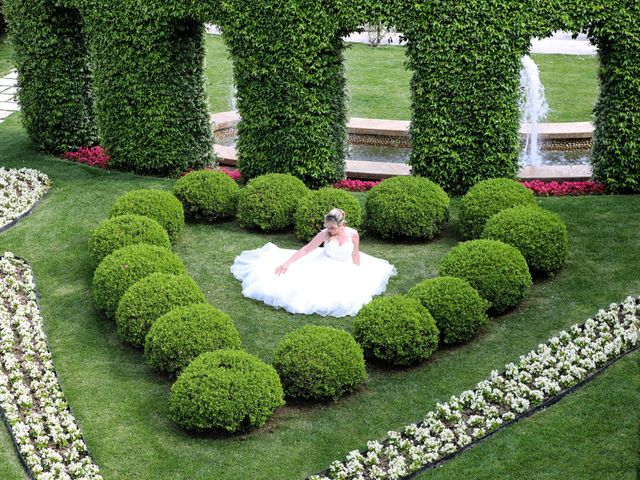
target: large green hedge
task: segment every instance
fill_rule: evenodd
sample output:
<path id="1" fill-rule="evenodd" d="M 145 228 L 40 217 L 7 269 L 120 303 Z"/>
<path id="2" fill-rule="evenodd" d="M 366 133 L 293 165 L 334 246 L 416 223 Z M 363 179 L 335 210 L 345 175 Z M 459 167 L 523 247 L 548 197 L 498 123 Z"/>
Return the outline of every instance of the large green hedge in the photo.
<path id="1" fill-rule="evenodd" d="M 93 88 L 97 121 L 101 135 L 101 142 L 113 158 L 110 167 L 142 173 L 173 175 L 190 168 L 200 168 L 212 160 L 212 136 L 207 110 L 204 83 L 204 26 L 191 18 L 179 20 L 169 17 L 171 6 L 163 8 L 148 1 L 148 11 L 141 10 L 139 2 L 77 0 L 83 13 L 94 70 Z"/>
<path id="2" fill-rule="evenodd" d="M 608 19 L 603 19 L 590 27 L 590 36 L 598 46 L 600 62 L 599 74 L 600 86 L 600 94 L 594 110 L 595 118 L 595 127 L 592 160 L 595 179 L 605 183 L 611 192 L 640 192 L 640 4 L 635 0 L 616 2 L 614 7 L 615 13 Z"/>
<path id="3" fill-rule="evenodd" d="M 428 177 L 452 194 L 462 194 L 475 183 L 483 179 L 495 177 L 516 177 L 520 149 L 518 108 L 520 59 L 527 51 L 529 39 L 524 37 L 520 23 L 527 20 L 521 13 L 526 7 L 526 2 L 474 0 L 462 2 L 447 0 L 407 2 L 406 10 L 398 13 L 398 28 L 407 38 L 408 67 L 413 71 L 411 83 L 412 99 L 412 153 L 409 161 L 414 174 Z"/>
<path id="4" fill-rule="evenodd" d="M 514 2 L 510 0 L 373 0 L 312 2 L 299 0 L 160 1 L 124 2 L 113 0 L 5 0 L 14 33 L 26 126 L 38 148 L 52 150 L 92 140 L 91 95 L 95 100 L 96 120 L 102 143 L 112 154 L 114 167 L 142 172 L 169 174 L 190 167 L 198 167 L 210 159 L 211 134 L 206 111 L 203 82 L 203 21 L 219 24 L 232 56 L 240 116 L 238 147 L 239 165 L 246 179 L 266 173 L 292 173 L 313 187 L 328 184 L 344 175 L 345 131 L 345 87 L 342 37 L 365 23 L 387 22 L 407 37 L 407 65 L 412 71 L 412 172 L 428 177 L 452 194 L 462 194 L 480 179 L 515 176 L 520 148 L 518 106 L 520 58 L 529 51 L 531 37 L 546 36 L 556 29 L 587 32 L 599 48 L 601 95 L 595 108 L 594 175 L 613 191 L 640 192 L 640 22 L 640 6 L 636 0 L 543 0 L 536 2 Z M 86 32 L 91 56 L 93 87 L 89 94 L 85 42 L 81 32 Z"/>
<path id="5" fill-rule="evenodd" d="M 242 119 L 238 126 L 238 163 L 244 177 L 251 178 L 267 173 L 290 173 L 304 180 L 307 185 L 317 188 L 343 178 L 346 149 L 346 128 L 345 83 L 343 55 L 344 43 L 339 37 L 341 17 L 332 2 L 302 2 L 298 0 L 236 0 L 227 2 L 227 7 L 222 24 L 223 36 L 233 58 L 234 79 L 237 89 L 237 105 Z"/>
<path id="6" fill-rule="evenodd" d="M 82 32 L 84 20 L 76 10 L 60 7 L 54 0 L 3 0 L 6 19 L 10 26 L 10 37 L 14 50 L 14 63 L 19 73 L 18 83 L 19 91 L 18 96 L 22 113 L 22 123 L 33 142 L 36 149 L 48 153 L 60 153 L 78 146 L 89 146 L 95 144 L 96 138 L 90 89 L 89 61 L 85 39 Z"/>
<path id="7" fill-rule="evenodd" d="M 4 36 L 6 32 L 6 22 L 4 17 L 3 6 L 3 2 L 4 1 L 0 0 L 0 37 Z"/>

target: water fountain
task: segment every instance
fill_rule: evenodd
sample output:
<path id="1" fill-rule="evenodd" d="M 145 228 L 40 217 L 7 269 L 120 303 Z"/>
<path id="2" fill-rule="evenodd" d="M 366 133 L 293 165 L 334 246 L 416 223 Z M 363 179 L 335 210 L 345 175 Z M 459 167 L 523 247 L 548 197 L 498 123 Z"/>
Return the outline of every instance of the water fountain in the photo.
<path id="1" fill-rule="evenodd" d="M 539 146 L 539 123 L 545 118 L 548 113 L 548 106 L 544 92 L 544 87 L 540 79 L 539 70 L 534 61 L 528 56 L 523 56 L 521 61 L 522 63 L 522 68 L 520 72 L 520 82 L 521 96 L 520 100 L 521 122 L 528 126 L 524 148 L 522 152 L 520 160 L 522 165 L 527 165 L 538 166 L 542 164 L 542 159 Z"/>
<path id="2" fill-rule="evenodd" d="M 555 124 L 541 123 L 549 111 L 537 66 L 529 56 L 523 56 L 520 78 L 521 137 L 524 145 L 520 156 L 521 178 L 548 178 L 588 178 L 590 174 L 588 152 L 590 146 L 592 126 L 587 122 Z M 407 162 L 411 153 L 408 121 L 352 118 L 348 124 L 349 140 L 347 163 L 347 172 L 354 178 L 379 178 L 389 175 L 409 174 Z M 235 165 L 236 159 L 236 125 L 239 120 L 236 108 L 234 88 L 231 97 L 232 111 L 211 115 L 214 123 L 215 149 L 223 165 Z M 540 147 L 543 139 L 545 143 L 543 154 Z"/>

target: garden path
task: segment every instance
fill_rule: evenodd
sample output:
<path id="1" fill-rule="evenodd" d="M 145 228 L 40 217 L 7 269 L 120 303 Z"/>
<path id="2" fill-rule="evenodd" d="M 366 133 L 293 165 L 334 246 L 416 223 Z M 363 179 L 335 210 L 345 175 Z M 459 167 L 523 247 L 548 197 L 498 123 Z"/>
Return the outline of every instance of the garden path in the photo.
<path id="1" fill-rule="evenodd" d="M 10 73 L 0 79 L 0 123 L 1 123 L 14 112 L 20 109 L 16 96 L 17 90 L 17 71 L 13 69 Z"/>

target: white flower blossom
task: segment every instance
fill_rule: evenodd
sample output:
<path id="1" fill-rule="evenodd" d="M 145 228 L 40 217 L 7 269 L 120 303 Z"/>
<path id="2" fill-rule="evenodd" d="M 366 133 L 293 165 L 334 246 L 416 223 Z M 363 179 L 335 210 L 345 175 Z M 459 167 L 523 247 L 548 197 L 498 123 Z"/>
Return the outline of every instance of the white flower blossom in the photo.
<path id="1" fill-rule="evenodd" d="M 98 468 L 91 459 L 76 423 L 68 408 L 56 377 L 47 343 L 38 306 L 36 302 L 35 287 L 30 267 L 7 251 L 0 259 L 0 372 L 0 405 L 20 453 L 34 478 L 38 480 L 54 479 L 59 480 L 102 480 Z M 0 183 L 5 172 L 0 167 Z M 0 207 L 0 226 L 2 219 L 2 211 Z"/>
<path id="2" fill-rule="evenodd" d="M 532 351 L 520 357 L 518 363 L 508 363 L 503 373 L 493 370 L 488 379 L 478 383 L 475 389 L 462 392 L 458 397 L 452 396 L 448 402 L 438 403 L 433 411 L 427 413 L 422 423 L 408 425 L 403 432 L 390 431 L 385 442 L 372 441 L 367 444 L 368 451 L 364 453 L 353 451 L 348 456 L 346 462 L 332 462 L 328 477 L 313 476 L 308 480 L 360 480 L 365 478 L 374 480 L 399 479 L 460 450 L 473 441 L 481 438 L 508 422 L 513 421 L 539 404 L 551 399 L 563 391 L 584 380 L 597 369 L 638 345 L 640 334 L 640 298 L 628 297 L 621 305 L 613 304 L 606 310 L 601 310 L 582 325 L 575 325 L 551 338 Z M 0 376 L 0 395 L 3 380 Z"/>
<path id="3" fill-rule="evenodd" d="M 24 168 L 18 170 L 0 167 L 0 228 L 4 227 L 30 210 L 37 201 L 44 195 L 51 185 L 49 178 L 43 173 L 36 170 Z"/>

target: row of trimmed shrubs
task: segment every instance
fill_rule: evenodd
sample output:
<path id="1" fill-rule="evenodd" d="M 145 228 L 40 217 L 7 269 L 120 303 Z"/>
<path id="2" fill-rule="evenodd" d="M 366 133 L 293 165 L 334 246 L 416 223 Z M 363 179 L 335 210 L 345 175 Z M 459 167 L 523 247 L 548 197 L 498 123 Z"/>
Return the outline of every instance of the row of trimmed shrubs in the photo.
<path id="1" fill-rule="evenodd" d="M 566 226 L 558 215 L 540 208 L 536 203 L 532 193 L 517 182 L 507 179 L 494 179 L 478 182 L 460 201 L 460 230 L 464 237 L 471 239 L 456 246 L 440 261 L 439 277 L 425 280 L 409 290 L 408 294 L 376 298 L 359 312 L 353 325 L 355 339 L 362 346 L 366 357 L 389 364 L 401 366 L 414 364 L 426 360 L 436 349 L 439 342 L 450 345 L 470 340 L 489 319 L 488 313 L 499 314 L 515 306 L 527 296 L 532 284 L 532 273 L 550 274 L 560 269 L 566 260 L 568 245 Z"/>
<path id="2" fill-rule="evenodd" d="M 188 216 L 211 221 L 237 216 L 237 220 L 244 228 L 265 231 L 280 231 L 294 226 L 297 237 L 308 242 L 323 226 L 323 215 L 333 208 L 341 208 L 346 212 L 349 225 L 357 230 L 362 226 L 384 238 L 402 238 L 424 240 L 432 239 L 448 220 L 450 200 L 442 188 L 428 179 L 419 177 L 397 177 L 385 180 L 368 193 L 365 206 L 366 216 L 356 198 L 350 193 L 343 190 L 327 187 L 317 190 L 309 190 L 300 179 L 288 174 L 267 174 L 251 179 L 244 189 L 222 172 L 202 170 L 191 172 L 178 180 L 174 188 L 174 195 L 181 201 Z"/>
<path id="3" fill-rule="evenodd" d="M 513 234 L 518 224 L 543 234 L 531 242 L 541 253 L 554 251 L 545 242 L 565 244 L 564 253 L 566 257 L 566 229 L 560 220 L 514 193 L 516 181 L 492 180 L 480 183 L 461 202 L 461 226 L 469 225 L 469 231 L 481 224 L 486 238 L 462 243 L 442 259 L 439 278 L 425 280 L 404 295 L 376 298 L 362 309 L 354 321 L 354 337 L 339 329 L 308 326 L 285 335 L 274 353 L 273 368 L 244 352 L 229 352 L 220 348 L 240 349 L 240 338 L 230 318 L 204 302 L 204 297 L 177 258 L 169 252 L 169 235 L 162 226 L 171 225 L 174 240 L 185 222 L 180 217 L 182 206 L 167 192 L 130 192 L 114 204 L 111 218 L 96 229 L 90 242 L 90 250 L 96 261 L 104 259 L 96 271 L 94 290 L 98 306 L 108 314 L 115 311 L 119 335 L 131 344 L 145 347 L 145 356 L 153 368 L 180 375 L 172 388 L 171 409 L 173 420 L 187 428 L 236 430 L 263 424 L 277 407 L 283 404 L 283 392 L 289 397 L 318 400 L 335 399 L 354 389 L 367 378 L 364 357 L 396 366 L 410 365 L 425 360 L 436 350 L 438 343 L 453 344 L 470 340 L 488 320 L 487 309 L 499 313 L 515 305 L 526 296 L 531 285 L 531 276 L 525 259 L 517 248 L 489 237 L 505 232 Z M 305 212 L 302 208 L 314 208 L 313 202 L 299 203 L 300 216 L 321 216 L 335 204 Z M 401 197 L 406 197 L 407 183 L 385 181 Z M 153 259 L 155 273 L 149 274 L 138 260 L 146 256 Z M 556 260 L 546 262 L 554 268 L 531 267 L 540 271 L 554 271 L 564 262 L 556 255 Z M 143 271 L 138 282 L 126 280 L 127 290 L 117 286 L 134 272 Z M 543 225 L 561 223 L 559 240 Z M 122 246 L 138 242 L 154 244 Z M 128 253 L 146 250 L 146 255 Z M 163 210 L 162 216 L 153 212 Z M 513 208 L 519 202 L 525 205 Z"/>
<path id="4" fill-rule="evenodd" d="M 206 303 L 204 295 L 186 271 L 183 263 L 171 250 L 171 242 L 176 240 L 184 227 L 184 213 L 182 205 L 172 193 L 156 190 L 138 190 L 129 192 L 115 201 L 108 218 L 92 232 L 88 249 L 97 266 L 93 280 L 93 292 L 97 308 L 107 317 L 116 321 L 118 335 L 126 342 L 138 348 L 144 348 L 144 356 L 150 366 L 177 378 L 171 389 L 170 412 L 174 421 L 187 429 L 219 429 L 231 431 L 262 425 L 284 401 L 282 385 L 275 369 L 258 358 L 242 350 L 240 335 L 229 315 Z"/>

